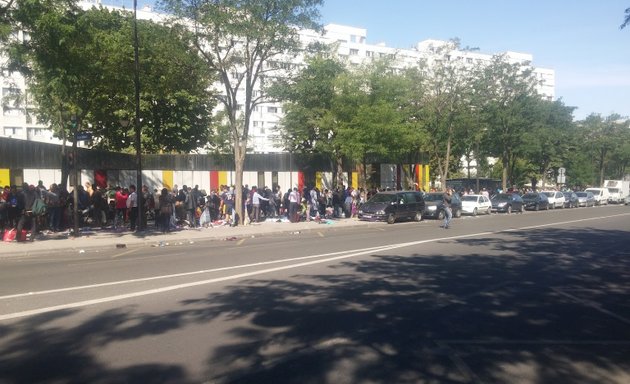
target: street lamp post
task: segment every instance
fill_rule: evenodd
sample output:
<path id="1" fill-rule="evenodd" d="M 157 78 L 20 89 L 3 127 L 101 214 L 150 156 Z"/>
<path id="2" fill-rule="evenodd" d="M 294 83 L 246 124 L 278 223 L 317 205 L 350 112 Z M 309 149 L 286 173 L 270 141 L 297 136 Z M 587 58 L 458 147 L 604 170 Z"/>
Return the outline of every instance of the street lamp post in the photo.
<path id="1" fill-rule="evenodd" d="M 134 10 L 133 15 L 133 32 L 134 54 L 134 77 L 135 99 L 135 115 L 134 119 L 135 139 L 137 182 L 136 192 L 137 196 L 137 207 L 138 221 L 137 226 L 138 230 L 144 229 L 144 217 L 143 206 L 144 202 L 142 190 L 142 168 L 141 145 L 140 107 L 140 91 L 139 68 L 139 54 L 138 39 L 137 16 L 137 0 L 134 0 L 133 5 Z"/>

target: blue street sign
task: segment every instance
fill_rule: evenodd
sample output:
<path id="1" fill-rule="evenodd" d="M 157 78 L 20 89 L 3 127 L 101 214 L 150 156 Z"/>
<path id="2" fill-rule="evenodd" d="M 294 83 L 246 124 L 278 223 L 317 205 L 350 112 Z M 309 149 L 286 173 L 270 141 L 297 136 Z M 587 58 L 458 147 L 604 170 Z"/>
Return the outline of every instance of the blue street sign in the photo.
<path id="1" fill-rule="evenodd" d="M 77 141 L 88 141 L 92 140 L 92 133 L 90 132 L 77 132 L 75 135 L 76 142 Z"/>

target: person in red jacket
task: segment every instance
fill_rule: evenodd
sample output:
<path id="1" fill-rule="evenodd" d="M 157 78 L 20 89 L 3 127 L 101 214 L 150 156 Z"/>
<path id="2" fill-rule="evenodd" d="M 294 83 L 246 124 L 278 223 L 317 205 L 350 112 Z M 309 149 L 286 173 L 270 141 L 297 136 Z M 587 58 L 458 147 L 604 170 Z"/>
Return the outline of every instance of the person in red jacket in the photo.
<path id="1" fill-rule="evenodd" d="M 116 187 L 115 200 L 115 204 L 116 212 L 114 220 L 114 230 L 121 226 L 126 222 L 127 214 L 127 207 L 128 191 L 120 187 Z"/>

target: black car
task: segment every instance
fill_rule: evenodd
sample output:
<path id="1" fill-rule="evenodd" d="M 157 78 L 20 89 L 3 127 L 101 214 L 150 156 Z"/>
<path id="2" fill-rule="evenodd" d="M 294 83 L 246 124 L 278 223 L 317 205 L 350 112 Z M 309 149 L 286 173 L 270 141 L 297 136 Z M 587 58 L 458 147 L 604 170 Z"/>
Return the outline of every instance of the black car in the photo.
<path id="1" fill-rule="evenodd" d="M 522 213 L 524 209 L 524 203 L 522 197 L 515 193 L 500 193 L 495 195 L 491 199 L 492 206 L 491 210 L 494 212 L 503 212 L 507 213 L 518 212 Z"/>
<path id="2" fill-rule="evenodd" d="M 579 207 L 579 199 L 576 193 L 574 192 L 563 192 L 565 199 L 564 208 L 575 208 Z"/>
<path id="3" fill-rule="evenodd" d="M 377 193 L 366 202 L 359 207 L 358 216 L 359 220 L 374 220 L 385 221 L 389 224 L 393 224 L 396 220 L 403 219 L 412 219 L 416 221 L 421 221 L 423 212 L 425 205 L 422 194 L 415 191 L 387 191 Z"/>
<path id="4" fill-rule="evenodd" d="M 550 209 L 548 197 L 544 193 L 530 192 L 522 195 L 522 199 L 524 203 L 524 208 L 527 210 L 533 210 L 537 211 L 542 209 L 546 210 Z"/>
<path id="5" fill-rule="evenodd" d="M 432 192 L 423 194 L 425 205 L 423 217 L 443 220 L 445 215 L 443 202 L 444 194 L 441 192 Z M 461 217 L 462 211 L 462 204 L 459 195 L 455 193 L 451 197 L 451 208 L 453 217 Z"/>

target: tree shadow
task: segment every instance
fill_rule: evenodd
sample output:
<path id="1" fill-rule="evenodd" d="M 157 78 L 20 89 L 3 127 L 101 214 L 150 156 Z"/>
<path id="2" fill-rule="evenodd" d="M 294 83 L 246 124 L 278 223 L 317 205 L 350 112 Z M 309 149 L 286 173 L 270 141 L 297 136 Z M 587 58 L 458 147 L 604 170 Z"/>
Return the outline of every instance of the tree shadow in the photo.
<path id="1" fill-rule="evenodd" d="M 29 318 L 9 326 L 0 326 L 0 337 L 11 339 L 1 344 L 0 383 L 114 382 L 179 383 L 207 381 L 213 383 L 462 383 L 526 382 L 531 383 L 625 382 L 630 374 L 630 283 L 630 237 L 627 231 L 576 230 L 555 229 L 517 231 L 486 238 L 452 240 L 457 248 L 462 247 L 467 253 L 445 254 L 382 255 L 332 265 L 328 273 L 295 275 L 288 279 L 256 279 L 234 285 L 200 299 L 186 300 L 169 313 L 139 314 L 129 307 L 105 312 L 70 330 L 53 327 L 55 320 L 75 313 L 70 310 Z M 203 380 L 188 375 L 183 366 L 164 364 L 138 365 L 114 370 L 99 362 L 94 350 L 120 340 L 134 340 L 150 335 L 159 336 L 195 324 L 209 324 L 216 322 L 229 324 L 225 341 L 208 348 Z"/>

